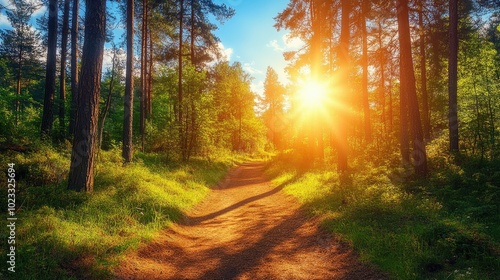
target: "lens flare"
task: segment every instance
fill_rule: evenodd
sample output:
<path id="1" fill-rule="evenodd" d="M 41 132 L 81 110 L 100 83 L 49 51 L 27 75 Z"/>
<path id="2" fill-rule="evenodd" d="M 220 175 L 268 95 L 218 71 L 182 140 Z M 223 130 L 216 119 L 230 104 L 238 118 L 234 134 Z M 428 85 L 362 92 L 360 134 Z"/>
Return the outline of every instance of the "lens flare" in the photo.
<path id="1" fill-rule="evenodd" d="M 297 94 L 298 100 L 301 107 L 306 110 L 318 110 L 324 108 L 328 102 L 328 86 L 323 82 L 311 79 L 300 83 L 299 88 Z"/>

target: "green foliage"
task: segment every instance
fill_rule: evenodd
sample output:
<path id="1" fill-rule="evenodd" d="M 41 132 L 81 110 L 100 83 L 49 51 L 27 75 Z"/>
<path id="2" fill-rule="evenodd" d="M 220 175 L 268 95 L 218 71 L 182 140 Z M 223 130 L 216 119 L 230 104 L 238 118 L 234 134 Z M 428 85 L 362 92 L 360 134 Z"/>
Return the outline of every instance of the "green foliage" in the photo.
<path id="1" fill-rule="evenodd" d="M 241 151 L 252 152 L 263 148 L 264 127 L 262 121 L 258 119 L 254 111 L 255 101 L 255 95 L 250 89 L 251 78 L 243 69 L 241 64 L 237 62 L 231 65 L 227 62 L 222 62 L 215 65 L 211 74 L 213 87 L 211 91 L 215 106 L 211 109 L 215 112 L 213 136 L 212 141 L 215 146 L 222 147 L 236 151 Z"/>
<path id="2" fill-rule="evenodd" d="M 254 113 L 254 94 L 250 89 L 250 78 L 243 70 L 240 64 L 229 65 L 228 62 L 216 64 L 210 71 L 200 71 L 190 64 L 185 65 L 183 76 L 183 89 L 184 95 L 182 107 L 184 114 L 182 139 L 188 142 L 188 155 L 200 155 L 206 158 L 214 158 L 222 150 L 242 151 L 251 153 L 263 149 L 265 143 L 263 122 Z M 171 68 L 166 67 L 161 69 L 155 79 L 155 85 L 153 97 L 153 117 L 148 130 L 147 150 L 166 153 L 168 157 L 179 158 L 181 134 L 179 136 L 179 126 L 176 116 L 177 97 L 178 87 L 177 83 L 178 75 L 177 71 Z"/>
<path id="3" fill-rule="evenodd" d="M 18 259 L 16 265 L 16 279 L 54 279 L 55 274 L 60 279 L 106 279 L 111 277 L 110 270 L 126 252 L 135 248 L 142 242 L 149 240 L 168 224 L 181 218 L 184 212 L 202 199 L 213 185 L 219 181 L 234 161 L 229 155 L 212 162 L 196 159 L 187 165 L 169 161 L 165 155 L 157 154 L 138 154 L 136 162 L 122 167 L 122 161 L 119 150 L 101 151 L 96 170 L 95 190 L 93 194 L 81 193 L 66 190 L 66 179 L 69 162 L 69 153 L 65 149 L 58 151 L 48 147 L 41 146 L 35 151 L 28 154 L 10 154 L 1 156 L 1 162 L 16 162 L 18 208 L 17 213 L 19 221 L 16 238 L 20 241 L 17 248 Z M 3 213 L 7 213 L 4 203 L 0 209 Z M 8 275 L 4 266 L 0 275 Z M 0 253 L 5 256 L 5 247 L 1 247 Z M 6 181 L 4 172 L 0 177 Z M 3 184 L 2 193 L 7 193 Z"/>
<path id="4" fill-rule="evenodd" d="M 274 69 L 268 66 L 266 74 L 266 78 L 264 82 L 264 97 L 261 103 L 265 106 L 263 115 L 263 119 L 267 129 L 267 136 L 268 138 L 275 148 L 282 149 L 285 145 L 285 117 L 284 113 L 285 97 L 286 91 L 283 85 L 278 81 L 278 75 Z"/>
<path id="5" fill-rule="evenodd" d="M 458 159 L 444 153 L 447 149 L 446 134 L 429 145 L 429 155 L 432 172 L 428 180 L 413 180 L 411 174 L 395 165 L 386 164 L 375 166 L 366 158 L 358 158 L 349 174 L 340 175 L 327 166 L 319 166 L 309 170 L 302 170 L 292 151 L 276 157 L 270 164 L 267 171 L 275 184 L 284 187 L 284 191 L 296 197 L 310 213 L 322 217 L 324 226 L 356 249 L 363 260 L 373 263 L 389 273 L 395 279 L 499 279 L 500 225 L 498 200 L 500 196 L 498 162 L 487 162 L 465 157 Z"/>
<path id="6" fill-rule="evenodd" d="M 498 125 L 500 118 L 496 108 L 500 107 L 500 78 L 498 75 L 498 69 L 495 63 L 496 51 L 492 42 L 487 42 L 481 37 L 479 33 L 473 33 L 468 40 L 462 43 L 462 48 L 459 56 L 459 95 L 460 101 L 459 119 L 461 119 L 460 134 L 463 140 L 463 151 L 473 156 L 478 156 L 482 158 L 494 159 L 498 156 L 500 144 L 500 130 Z"/>

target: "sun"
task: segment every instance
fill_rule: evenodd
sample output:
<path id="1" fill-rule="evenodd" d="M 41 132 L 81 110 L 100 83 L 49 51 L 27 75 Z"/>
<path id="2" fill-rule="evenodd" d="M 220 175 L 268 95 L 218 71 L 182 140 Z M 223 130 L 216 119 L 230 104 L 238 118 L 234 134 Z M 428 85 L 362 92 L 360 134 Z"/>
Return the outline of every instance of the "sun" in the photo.
<path id="1" fill-rule="evenodd" d="M 311 110 L 317 110 L 325 108 L 325 107 L 328 102 L 328 87 L 326 83 L 313 79 L 308 80 L 300 82 L 297 94 L 299 104 L 304 109 Z"/>

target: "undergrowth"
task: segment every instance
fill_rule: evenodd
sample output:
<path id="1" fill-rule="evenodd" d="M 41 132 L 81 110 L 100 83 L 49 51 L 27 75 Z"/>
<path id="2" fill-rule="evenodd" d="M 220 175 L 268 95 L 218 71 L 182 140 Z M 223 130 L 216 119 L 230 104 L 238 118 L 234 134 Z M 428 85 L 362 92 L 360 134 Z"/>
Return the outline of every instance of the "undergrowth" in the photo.
<path id="1" fill-rule="evenodd" d="M 407 170 L 391 163 L 375 165 L 372 161 L 361 158 L 354 160 L 349 173 L 341 176 L 335 171 L 335 165 L 317 166 L 309 170 L 301 169 L 292 152 L 281 154 L 269 163 L 267 173 L 273 179 L 273 183 L 284 187 L 284 191 L 295 196 L 309 213 L 322 217 L 324 227 L 354 247 L 363 260 L 374 264 L 395 279 L 500 279 L 500 181 L 500 162 L 489 162 L 463 157 L 453 157 L 443 152 L 439 139 L 429 145 L 431 175 L 426 179 L 417 179 Z"/>
<path id="2" fill-rule="evenodd" d="M 150 240 L 171 222 L 179 220 L 185 212 L 202 199 L 208 192 L 210 187 L 215 185 L 237 160 L 244 160 L 244 157 L 227 154 L 212 161 L 196 158 L 187 163 L 171 162 L 164 156 L 157 154 L 138 154 L 134 163 L 123 166 L 119 150 L 100 151 L 96 172 L 94 191 L 92 194 L 74 192 L 66 190 L 69 165 L 69 152 L 66 148 L 55 149 L 41 145 L 28 153 L 11 153 L 0 156 L 5 167 L 9 161 L 15 163 L 17 184 L 16 263 L 15 274 L 6 271 L 6 265 L 2 266 L 0 278 L 15 276 L 14 279 L 106 279 L 112 276 L 110 271 L 116 266 L 127 251 L 137 248 L 140 243 Z M 5 259 L 7 246 L 1 246 L 0 253 Z M 3 203 L 0 208 L 5 221 L 6 203 Z M 7 231 L 1 230 L 2 239 L 6 245 Z M 1 186 L 2 193 L 6 195 L 6 186 Z M 2 181 L 6 182 L 6 175 L 2 171 Z"/>

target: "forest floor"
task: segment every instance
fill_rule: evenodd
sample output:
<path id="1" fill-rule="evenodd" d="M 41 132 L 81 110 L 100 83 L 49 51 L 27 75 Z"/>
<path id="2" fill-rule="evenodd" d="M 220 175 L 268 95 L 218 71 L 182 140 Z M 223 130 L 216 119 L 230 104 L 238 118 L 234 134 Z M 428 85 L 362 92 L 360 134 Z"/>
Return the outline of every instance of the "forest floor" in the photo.
<path id="1" fill-rule="evenodd" d="M 155 239 L 127 255 L 115 271 L 115 279 L 282 279 L 386 279 L 387 276 L 368 264 L 362 263 L 349 246 L 337 240 L 330 234 L 320 228 L 318 218 L 310 218 L 302 211 L 298 202 L 292 197 L 282 192 L 282 186 L 273 186 L 264 175 L 265 163 L 247 163 L 234 168 L 228 175 L 203 201 L 187 214 L 183 222 L 174 225 L 165 230 Z"/>

